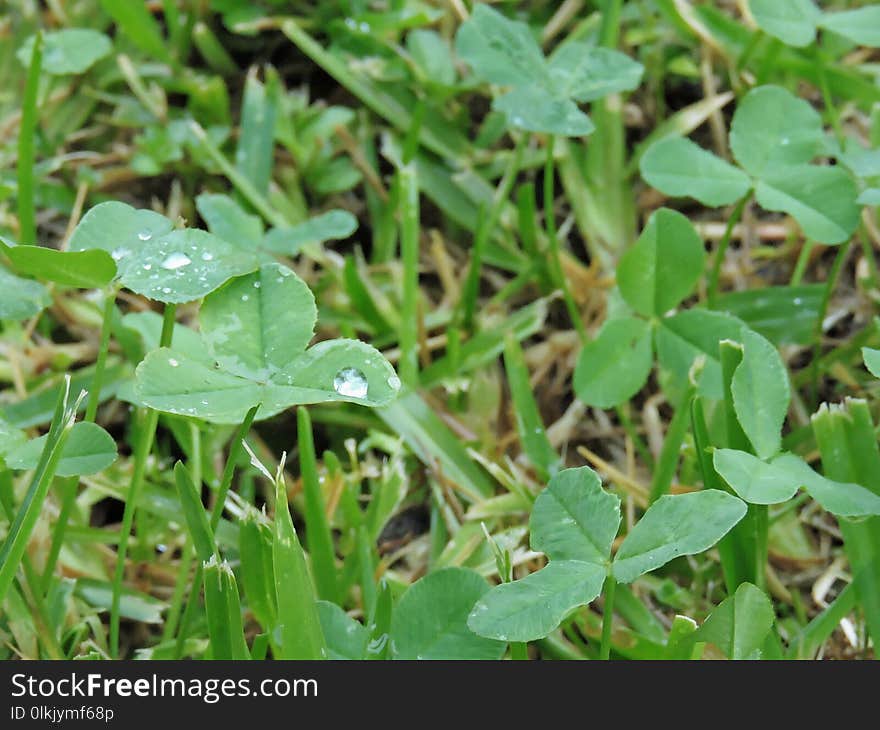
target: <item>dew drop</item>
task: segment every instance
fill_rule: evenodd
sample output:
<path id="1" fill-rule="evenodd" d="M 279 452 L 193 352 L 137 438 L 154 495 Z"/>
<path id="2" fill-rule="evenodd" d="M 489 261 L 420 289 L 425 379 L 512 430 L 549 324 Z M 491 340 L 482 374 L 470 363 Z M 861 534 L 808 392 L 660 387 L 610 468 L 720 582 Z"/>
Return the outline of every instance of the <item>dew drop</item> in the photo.
<path id="1" fill-rule="evenodd" d="M 121 248 L 113 250 L 111 256 L 114 261 L 118 262 L 130 253 L 128 249 Z"/>
<path id="2" fill-rule="evenodd" d="M 169 358 L 168 363 L 171 367 L 175 367 L 175 368 L 179 366 L 179 362 L 175 359 L 173 358 Z"/>
<path id="3" fill-rule="evenodd" d="M 187 266 L 191 263 L 191 259 L 183 253 L 176 252 L 169 255 L 161 264 L 162 268 L 169 270 L 175 270 Z"/>
<path id="4" fill-rule="evenodd" d="M 388 386 L 394 390 L 398 390 L 401 386 L 401 382 L 398 376 L 394 375 L 388 376 L 387 382 Z"/>
<path id="5" fill-rule="evenodd" d="M 209 252 L 204 252 L 201 257 L 203 261 L 204 261 L 208 262 L 213 260 L 214 256 Z"/>
<path id="6" fill-rule="evenodd" d="M 150 271 L 152 269 L 152 265 L 148 263 L 147 263 L 143 265 L 143 269 L 146 271 Z"/>
<path id="7" fill-rule="evenodd" d="M 139 240 L 144 241 L 149 241 L 152 237 L 152 232 L 145 230 L 138 233 Z"/>
<path id="8" fill-rule="evenodd" d="M 336 375 L 333 382 L 334 390 L 341 395 L 354 398 L 362 398 L 366 397 L 368 390 L 368 383 L 364 373 L 355 368 L 350 367 L 341 369 Z"/>
<path id="9" fill-rule="evenodd" d="M 245 302 L 249 300 L 249 295 L 246 294 L 241 296 L 241 301 L 245 301 Z"/>
<path id="10" fill-rule="evenodd" d="M 162 290 L 163 294 L 167 294 L 165 295 L 171 294 L 171 290 L 172 291 L 170 287 L 163 287 Z"/>
<path id="11" fill-rule="evenodd" d="M 253 284 L 253 286 L 256 290 L 257 289 L 261 288 L 261 282 L 257 281 L 256 280 Z"/>

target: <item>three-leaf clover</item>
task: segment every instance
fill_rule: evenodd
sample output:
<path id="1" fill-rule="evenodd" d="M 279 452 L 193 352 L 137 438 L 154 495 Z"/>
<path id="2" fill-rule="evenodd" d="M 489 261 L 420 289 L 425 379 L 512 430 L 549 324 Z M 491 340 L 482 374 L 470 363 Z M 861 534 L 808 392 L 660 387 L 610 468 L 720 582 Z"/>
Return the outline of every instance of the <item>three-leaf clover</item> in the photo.
<path id="1" fill-rule="evenodd" d="M 790 390 L 784 368 L 780 368 L 775 348 L 755 333 L 744 333 L 741 346 L 742 359 L 732 378 L 731 391 L 736 418 L 748 439 L 754 454 L 738 449 L 717 449 L 713 455 L 714 468 L 740 498 L 751 504 L 768 505 L 788 501 L 801 487 L 826 510 L 839 517 L 854 518 L 880 514 L 880 496 L 857 484 L 833 481 L 817 473 L 800 456 L 782 451 L 781 431 L 790 401 Z"/>
<path id="2" fill-rule="evenodd" d="M 162 348 L 150 352 L 137 368 L 134 395 L 137 401 L 156 410 L 223 423 L 238 423 L 252 406 L 262 404 L 258 415 L 263 419 L 294 405 L 336 401 L 346 401 L 371 406 L 383 405 L 395 397 L 401 384 L 393 369 L 381 353 L 361 341 L 346 339 L 325 340 L 309 347 L 317 317 L 315 300 L 307 285 L 290 269 L 278 263 L 262 265 L 257 272 L 237 277 L 204 299 L 199 315 L 202 347 Z"/>
<path id="3" fill-rule="evenodd" d="M 672 136 L 659 140 L 648 149 L 640 161 L 641 174 L 650 185 L 669 195 L 691 197 L 708 206 L 720 206 L 735 202 L 753 190 L 758 203 L 767 210 L 787 213 L 795 219 L 809 238 L 824 244 L 838 244 L 847 240 L 859 223 L 858 192 L 853 178 L 841 167 L 811 164 L 813 159 L 827 151 L 828 147 L 820 116 L 813 107 L 781 87 L 769 85 L 753 89 L 743 98 L 733 116 L 730 135 L 731 150 L 740 167 L 733 166 L 684 137 Z"/>
<path id="4" fill-rule="evenodd" d="M 547 566 L 523 579 L 496 586 L 476 603 L 467 623 L 477 635 L 504 641 L 533 641 L 552 632 L 573 609 L 590 603 L 599 595 L 608 576 L 621 583 L 630 583 L 642 575 L 659 568 L 677 557 L 699 553 L 711 547 L 736 525 L 746 513 L 746 506 L 740 499 L 720 490 L 711 490 L 661 497 L 648 509 L 623 541 L 612 561 L 611 548 L 621 522 L 620 499 L 602 488 L 598 475 L 587 466 L 558 472 L 535 501 L 529 524 L 532 549 L 546 554 L 549 559 Z"/>
<path id="5" fill-rule="evenodd" d="M 784 369 L 773 347 L 736 317 L 720 312 L 697 308 L 675 313 L 669 313 L 692 293 L 704 269 L 705 251 L 702 242 L 689 220 L 676 211 L 662 208 L 653 213 L 635 245 L 621 259 L 616 273 L 621 297 L 633 312 L 608 319 L 594 340 L 584 347 L 578 357 L 573 383 L 578 398 L 592 406 L 610 408 L 625 402 L 641 390 L 650 375 L 656 351 L 662 372 L 673 379 L 667 385 L 680 386 L 686 383 L 696 359 L 702 359 L 703 365 L 697 380 L 700 394 L 716 399 L 723 397 L 719 344 L 724 339 L 742 341 L 744 337 L 754 337 L 766 343 L 765 352 L 775 370 Z"/>
<path id="6" fill-rule="evenodd" d="M 477 4 L 471 17 L 459 27 L 456 37 L 456 52 L 482 80 L 511 89 L 493 100 L 492 108 L 505 114 L 510 125 L 524 130 L 570 136 L 589 135 L 594 129 L 593 121 L 577 106 L 617 92 L 635 89 L 641 80 L 643 66 L 622 53 L 576 41 L 565 43 L 547 60 L 526 23 L 513 21 L 483 3 Z"/>

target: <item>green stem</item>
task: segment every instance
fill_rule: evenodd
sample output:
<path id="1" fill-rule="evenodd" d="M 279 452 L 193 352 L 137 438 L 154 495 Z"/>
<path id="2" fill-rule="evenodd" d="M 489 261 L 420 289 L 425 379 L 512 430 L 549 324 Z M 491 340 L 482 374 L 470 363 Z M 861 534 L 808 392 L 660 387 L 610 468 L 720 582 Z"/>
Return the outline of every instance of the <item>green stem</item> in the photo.
<path id="1" fill-rule="evenodd" d="M 721 269 L 735 226 L 739 221 L 746 205 L 751 197 L 751 191 L 739 200 L 731 213 L 724 233 L 717 247 L 707 290 L 708 307 L 715 308 L 719 287 Z"/>
<path id="2" fill-rule="evenodd" d="M 17 206 L 20 230 L 20 241 L 24 244 L 36 244 L 36 226 L 34 192 L 35 136 L 38 115 L 37 102 L 42 56 L 43 39 L 42 32 L 38 31 L 34 39 L 22 105 L 17 154 Z"/>
<path id="3" fill-rule="evenodd" d="M 118 659 L 119 651 L 120 606 L 127 550 L 138 500 L 143 486 L 147 461 L 151 451 L 159 416 L 158 411 L 147 409 L 142 420 L 134 451 L 134 467 L 126 498 L 117 553 L 117 558 L 112 585 L 112 598 L 110 616 L 110 656 Z M 160 341 L 160 347 L 166 347 L 171 344 L 176 308 L 175 304 L 166 304 Z"/>
<path id="4" fill-rule="evenodd" d="M 790 282 L 790 286 L 796 286 L 800 285 L 808 265 L 810 256 L 815 245 L 809 238 L 804 243 L 798 257 Z"/>
<path id="5" fill-rule="evenodd" d="M 470 263 L 459 304 L 462 326 L 468 330 L 472 329 L 475 314 L 483 252 L 500 216 L 502 208 L 509 198 L 512 188 L 521 168 L 524 151 L 528 138 L 528 134 L 522 134 L 516 144 L 505 171 L 496 189 L 491 206 L 486 214 L 482 208 L 473 244 Z"/>
<path id="6" fill-rule="evenodd" d="M 674 414 L 669 424 L 661 450 L 659 459 L 653 471 L 649 502 L 652 503 L 669 492 L 678 464 L 682 444 L 687 434 L 691 413 L 691 404 L 696 392 L 696 385 L 694 381 L 689 381 L 689 385 L 678 404 Z"/>
<path id="7" fill-rule="evenodd" d="M 102 318 L 102 326 L 98 352 L 85 413 L 83 421 L 95 422 L 106 367 L 113 316 L 115 309 L 115 289 L 106 293 Z"/>
<path id="8" fill-rule="evenodd" d="M 113 315 L 115 308 L 115 290 L 106 294 L 104 305 L 100 343 L 83 421 L 95 423 L 106 366 Z M 51 546 L 42 575 L 43 590 L 47 592 L 63 544 L 68 524 L 75 505 L 79 478 L 73 477 L 65 480 L 60 486 L 61 506 L 57 522 L 53 531 Z"/>
<path id="9" fill-rule="evenodd" d="M 545 216 L 545 227 L 550 249 L 550 259 L 551 275 L 555 285 L 560 289 L 571 320 L 582 341 L 586 342 L 588 338 L 585 326 L 569 288 L 562 266 L 560 249 L 555 219 L 554 206 L 555 193 L 554 188 L 555 163 L 554 154 L 555 137 L 551 134 L 548 138 L 547 147 L 547 153 L 543 177 L 544 208 Z"/>
<path id="10" fill-rule="evenodd" d="M 523 642 L 511 642 L 510 647 L 511 659 L 518 661 L 528 660 L 528 655 L 527 644 Z"/>
<path id="11" fill-rule="evenodd" d="M 403 271 L 402 311 L 399 336 L 400 349 L 399 374 L 402 381 L 413 387 L 418 381 L 418 328 L 419 318 L 418 308 L 419 222 L 420 218 L 418 178 L 415 165 L 411 163 L 402 167 L 399 172 L 399 183 L 401 226 L 400 242 Z"/>
<path id="12" fill-rule="evenodd" d="M 826 282 L 817 318 L 811 365 L 811 392 L 813 409 L 818 408 L 819 392 L 819 382 L 820 372 L 819 363 L 822 347 L 823 323 L 826 316 L 829 304 L 841 272 L 842 267 L 849 253 L 851 245 L 851 240 L 839 246 Z"/>
<path id="13" fill-rule="evenodd" d="M 769 551 L 768 543 L 769 527 L 769 514 L 767 505 L 758 505 L 752 504 L 747 507 L 752 518 L 755 534 L 755 560 L 754 573 L 755 585 L 766 591 L 766 573 Z"/>
<path id="14" fill-rule="evenodd" d="M 634 424 L 627 411 L 628 404 L 615 406 L 615 411 L 622 426 L 626 434 L 633 443 L 634 447 L 648 469 L 653 470 L 655 462 L 653 455 L 638 432 Z"/>
<path id="15" fill-rule="evenodd" d="M 604 592 L 604 599 L 603 618 L 600 651 L 600 659 L 606 660 L 610 659 L 611 640 L 614 606 L 614 601 L 617 582 L 610 573 L 605 579 Z"/>
<path id="16" fill-rule="evenodd" d="M 619 37 L 620 25 L 620 18 L 623 2 L 623 0 L 606 0 L 602 12 L 602 18 L 600 32 L 600 44 L 606 47 L 613 48 L 617 46 Z"/>

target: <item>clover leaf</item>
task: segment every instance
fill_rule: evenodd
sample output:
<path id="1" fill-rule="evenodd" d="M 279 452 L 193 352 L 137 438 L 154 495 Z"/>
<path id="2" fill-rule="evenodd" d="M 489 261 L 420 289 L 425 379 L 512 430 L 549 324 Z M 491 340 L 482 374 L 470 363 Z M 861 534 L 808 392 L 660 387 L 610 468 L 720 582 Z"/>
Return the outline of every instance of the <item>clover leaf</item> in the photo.
<path id="1" fill-rule="evenodd" d="M 752 504 L 775 504 L 788 501 L 801 487 L 827 511 L 839 517 L 857 518 L 880 514 L 880 496 L 857 484 L 840 482 L 829 479 L 817 473 L 799 456 L 789 453 L 781 454 L 770 460 L 766 461 L 745 452 L 731 449 L 717 449 L 713 457 L 715 469 L 742 500 Z"/>
<path id="2" fill-rule="evenodd" d="M 629 583 L 643 574 L 660 568 L 675 557 L 703 552 L 721 539 L 746 514 L 746 505 L 738 498 L 717 489 L 660 498 L 648 509 L 623 541 L 612 562 L 610 552 L 621 521 L 620 499 L 604 490 L 597 474 L 590 467 L 562 470 L 553 477 L 535 502 L 530 519 L 531 548 L 548 554 L 549 562 L 544 568 L 521 579 L 495 587 L 478 600 L 470 614 L 467 625 L 478 635 L 503 641 L 533 641 L 552 632 L 572 610 L 590 603 L 600 594 L 603 584 L 609 576 L 618 582 Z"/>
<path id="3" fill-rule="evenodd" d="M 100 204 L 87 211 L 71 236 L 70 249 L 76 251 L 99 249 L 109 252 L 116 263 L 118 281 L 131 291 L 164 303 L 182 303 L 199 299 L 216 289 L 232 277 L 247 273 L 257 268 L 258 262 L 254 253 L 207 232 L 195 229 L 174 229 L 172 222 L 164 216 L 149 210 L 138 210 L 124 203 L 112 201 Z"/>
<path id="4" fill-rule="evenodd" d="M 0 264 L 0 320 L 8 320 L 13 321 L 27 319 L 39 313 L 51 303 L 49 291 L 44 285 L 37 281 L 17 276 Z"/>
<path id="5" fill-rule="evenodd" d="M 809 104 L 780 87 L 769 85 L 753 89 L 742 100 L 733 116 L 730 135 L 731 150 L 740 167 L 735 167 L 682 137 L 672 136 L 661 139 L 649 148 L 640 161 L 641 174 L 648 183 L 666 194 L 692 197 L 709 206 L 732 204 L 754 188 L 756 201 L 767 210 L 787 213 L 795 219 L 809 238 L 832 246 L 847 240 L 859 223 L 858 190 L 852 177 L 840 167 L 811 164 L 813 159 L 829 149 L 820 116 Z"/>
<path id="6" fill-rule="evenodd" d="M 223 423 L 238 423 L 252 406 L 260 404 L 259 418 L 266 418 L 294 405 L 335 401 L 344 401 L 371 406 L 383 405 L 395 397 L 401 384 L 393 369 L 381 353 L 361 341 L 345 339 L 326 340 L 306 348 L 313 335 L 317 313 L 312 294 L 295 273 L 279 263 L 264 264 L 257 272 L 236 278 L 205 298 L 200 313 L 202 352 L 163 348 L 151 351 L 137 368 L 134 399 L 156 410 Z"/>
<path id="7" fill-rule="evenodd" d="M 116 460 L 117 454 L 116 444 L 112 436 L 99 426 L 89 422 L 79 422 L 73 425 L 69 436 L 64 445 L 56 471 L 57 476 L 67 477 L 96 474 L 109 466 Z M 48 437 L 45 435 L 19 444 L 5 455 L 6 465 L 15 470 L 23 470 L 36 468 Z"/>
<path id="8" fill-rule="evenodd" d="M 357 229 L 357 220 L 350 212 L 339 209 L 331 210 L 293 226 L 274 227 L 265 233 L 261 219 L 246 212 L 231 197 L 221 194 L 201 194 L 196 199 L 197 208 L 212 234 L 250 250 L 257 250 L 265 260 L 271 260 L 270 254 L 294 256 L 305 246 L 330 240 L 347 238 Z"/>
<path id="9" fill-rule="evenodd" d="M 578 104 L 593 101 L 613 93 L 631 90 L 639 85 L 644 67 L 624 54 L 607 48 L 598 48 L 579 41 L 570 41 L 561 46 L 548 62 L 526 23 L 512 20 L 485 4 L 478 4 L 469 19 L 459 27 L 456 37 L 456 51 L 481 80 L 510 88 L 508 92 L 494 100 L 492 108 L 505 114 L 510 125 L 527 131 L 574 136 L 589 135 L 595 128 L 588 116 L 578 108 Z"/>
<path id="10" fill-rule="evenodd" d="M 82 28 L 72 28 L 43 34 L 43 47 L 41 68 L 47 73 L 55 75 L 82 74 L 99 60 L 111 53 L 112 47 L 110 39 L 104 34 L 94 30 Z M 23 65 L 27 66 L 30 62 L 35 37 L 31 36 L 22 45 L 16 55 Z"/>
<path id="11" fill-rule="evenodd" d="M 821 28 L 842 36 L 856 44 L 871 47 L 880 47 L 880 7 L 874 6 L 835 12 L 824 12 L 811 0 L 749 0 L 749 8 L 758 26 L 765 32 L 791 46 L 800 47 L 806 46 L 814 41 L 817 29 Z"/>

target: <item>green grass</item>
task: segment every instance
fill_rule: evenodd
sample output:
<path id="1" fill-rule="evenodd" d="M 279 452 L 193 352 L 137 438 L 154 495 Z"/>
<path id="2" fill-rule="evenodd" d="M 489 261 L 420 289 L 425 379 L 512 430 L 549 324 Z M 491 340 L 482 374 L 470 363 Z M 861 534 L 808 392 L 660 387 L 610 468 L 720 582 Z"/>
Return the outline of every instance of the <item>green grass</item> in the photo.
<path id="1" fill-rule="evenodd" d="M 780 24 L 770 3 L 683 4 L 660 0 L 541 3 L 291 2 L 131 4 L 86 0 L 34 14 L 14 0 L 2 20 L 0 141 L 0 658 L 391 659 L 548 659 L 871 658 L 880 633 L 877 441 L 880 163 L 879 8 L 853 0 Z"/>

